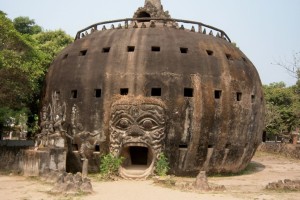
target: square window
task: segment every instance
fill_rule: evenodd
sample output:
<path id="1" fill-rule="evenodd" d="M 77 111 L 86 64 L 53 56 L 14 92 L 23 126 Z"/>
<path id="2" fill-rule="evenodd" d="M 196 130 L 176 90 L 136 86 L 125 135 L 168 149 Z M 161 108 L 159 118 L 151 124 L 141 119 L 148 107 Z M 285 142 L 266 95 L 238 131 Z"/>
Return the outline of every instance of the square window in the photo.
<path id="1" fill-rule="evenodd" d="M 229 60 L 233 60 L 232 55 L 230 54 L 226 54 L 226 58 Z"/>
<path id="2" fill-rule="evenodd" d="M 254 103 L 256 98 L 255 95 L 251 95 L 251 103 Z"/>
<path id="3" fill-rule="evenodd" d="M 110 47 L 106 47 L 102 49 L 102 52 L 105 53 L 109 53 L 110 51 Z"/>
<path id="4" fill-rule="evenodd" d="M 76 144 L 72 144 L 72 150 L 74 151 L 78 151 L 79 149 L 78 150 L 78 145 Z"/>
<path id="5" fill-rule="evenodd" d="M 188 145 L 186 144 L 180 144 L 179 147 L 181 149 L 187 149 L 188 147 Z"/>
<path id="6" fill-rule="evenodd" d="M 181 47 L 180 50 L 180 52 L 184 54 L 188 53 L 188 48 L 185 48 Z"/>
<path id="7" fill-rule="evenodd" d="M 210 56 L 212 56 L 214 52 L 211 50 L 206 50 L 207 54 Z"/>
<path id="8" fill-rule="evenodd" d="M 101 93 L 102 93 L 101 89 L 95 89 L 94 93 L 95 92 L 94 94 L 96 98 L 100 98 L 101 97 Z"/>
<path id="9" fill-rule="evenodd" d="M 184 97 L 193 97 L 193 88 L 184 88 Z"/>
<path id="10" fill-rule="evenodd" d="M 68 54 L 65 54 L 63 57 L 63 59 L 66 59 L 68 56 Z"/>
<path id="11" fill-rule="evenodd" d="M 134 52 L 135 48 L 135 46 L 128 46 L 127 49 L 128 52 Z"/>
<path id="12" fill-rule="evenodd" d="M 226 149 L 227 147 L 227 149 L 231 147 L 231 143 L 227 143 L 225 147 Z"/>
<path id="13" fill-rule="evenodd" d="M 236 99 L 237 101 L 241 101 L 242 99 L 242 93 L 241 92 L 237 92 L 236 95 Z"/>
<path id="14" fill-rule="evenodd" d="M 159 52 L 160 51 L 160 47 L 154 46 L 152 46 L 152 51 L 155 52 Z"/>
<path id="15" fill-rule="evenodd" d="M 81 52 L 80 50 L 79 56 L 85 56 L 87 54 L 87 50 L 82 50 Z"/>
<path id="16" fill-rule="evenodd" d="M 161 88 L 152 88 L 151 91 L 151 96 L 161 96 Z"/>
<path id="17" fill-rule="evenodd" d="M 125 96 L 128 95 L 129 91 L 129 89 L 127 88 L 121 88 L 120 90 L 120 94 Z"/>
<path id="18" fill-rule="evenodd" d="M 222 91 L 220 90 L 215 90 L 214 95 L 215 95 L 215 99 L 220 99 L 222 94 Z"/>
<path id="19" fill-rule="evenodd" d="M 72 90 L 71 93 L 71 98 L 75 99 L 75 97 L 76 99 L 78 95 L 77 90 Z"/>
<path id="20" fill-rule="evenodd" d="M 100 152 L 100 146 L 101 145 L 97 144 L 95 146 L 95 152 Z"/>

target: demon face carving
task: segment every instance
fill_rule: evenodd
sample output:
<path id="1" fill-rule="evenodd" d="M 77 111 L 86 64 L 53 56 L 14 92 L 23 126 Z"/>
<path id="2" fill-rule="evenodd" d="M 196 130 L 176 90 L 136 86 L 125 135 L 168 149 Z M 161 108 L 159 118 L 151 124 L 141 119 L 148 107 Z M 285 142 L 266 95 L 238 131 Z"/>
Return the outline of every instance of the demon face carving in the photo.
<path id="1" fill-rule="evenodd" d="M 160 100 L 148 98 L 143 98 L 143 100 L 138 99 L 124 100 L 120 100 L 116 102 L 112 105 L 112 108 L 110 124 L 110 150 L 114 155 L 119 156 L 122 148 L 130 146 L 143 146 L 148 148 L 152 153 L 154 157 L 158 156 L 164 148 L 165 130 L 165 106 Z"/>

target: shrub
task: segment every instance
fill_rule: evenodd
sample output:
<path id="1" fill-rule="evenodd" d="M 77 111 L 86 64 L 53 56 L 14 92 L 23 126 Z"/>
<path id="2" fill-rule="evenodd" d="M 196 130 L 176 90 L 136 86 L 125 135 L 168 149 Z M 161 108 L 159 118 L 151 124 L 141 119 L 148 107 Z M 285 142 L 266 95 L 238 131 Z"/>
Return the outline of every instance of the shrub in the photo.
<path id="1" fill-rule="evenodd" d="M 155 173 L 159 176 L 166 176 L 167 173 L 169 169 L 170 169 L 168 160 L 164 154 L 162 152 L 161 155 L 160 153 L 156 162 L 155 169 Z"/>
<path id="2" fill-rule="evenodd" d="M 100 175 L 105 179 L 108 179 L 114 176 L 117 176 L 118 174 L 118 170 L 122 163 L 124 158 L 122 157 L 117 157 L 113 155 L 111 153 L 101 157 L 100 171 Z"/>

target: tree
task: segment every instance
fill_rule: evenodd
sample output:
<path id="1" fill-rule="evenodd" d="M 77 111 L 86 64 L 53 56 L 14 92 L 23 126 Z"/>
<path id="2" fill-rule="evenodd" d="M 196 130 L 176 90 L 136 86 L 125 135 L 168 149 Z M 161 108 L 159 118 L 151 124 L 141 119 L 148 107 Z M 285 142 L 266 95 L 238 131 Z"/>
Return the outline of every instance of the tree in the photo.
<path id="1" fill-rule="evenodd" d="M 278 61 L 274 63 L 274 64 L 279 66 L 283 68 L 293 77 L 297 79 L 297 83 L 296 84 L 299 90 L 300 88 L 300 52 L 299 52 L 292 54 L 292 60 L 290 61 Z"/>
<path id="2" fill-rule="evenodd" d="M 7 18 L 5 13 L 1 11 L 0 14 L 0 135 L 2 132 L 6 125 L 6 121 L 11 118 L 18 119 L 20 112 L 28 115 L 24 118 L 29 119 L 30 129 L 36 129 L 36 123 L 38 112 L 38 104 L 44 78 L 50 64 L 58 52 L 68 44 L 72 42 L 72 38 L 62 31 L 52 31 L 42 32 L 42 28 L 35 24 L 34 20 L 31 20 L 27 17 L 19 17 L 14 20 L 14 22 Z"/>
<path id="3" fill-rule="evenodd" d="M 19 32 L 23 34 L 27 34 L 31 35 L 36 34 L 42 32 L 42 28 L 40 26 L 36 25 L 34 20 L 33 19 L 29 19 L 29 17 L 22 17 L 22 16 L 14 19 L 13 22 L 15 29 Z"/>
<path id="4" fill-rule="evenodd" d="M 286 87 L 282 81 L 278 83 L 273 83 L 269 85 L 264 85 L 264 91 L 266 102 L 266 116 L 265 120 L 266 130 L 268 134 L 275 135 L 281 134 L 283 132 L 290 132 L 300 125 L 299 115 L 300 105 L 299 103 L 300 99 L 295 89 L 295 86 L 290 87 Z"/>
<path id="5" fill-rule="evenodd" d="M 35 35 L 33 35 L 33 39 L 34 39 L 36 43 L 37 49 L 44 53 L 46 65 L 49 65 L 57 54 L 59 52 L 66 46 L 71 43 L 72 43 L 73 39 L 63 31 L 62 30 L 59 30 L 55 31 L 51 31 L 41 32 Z"/>

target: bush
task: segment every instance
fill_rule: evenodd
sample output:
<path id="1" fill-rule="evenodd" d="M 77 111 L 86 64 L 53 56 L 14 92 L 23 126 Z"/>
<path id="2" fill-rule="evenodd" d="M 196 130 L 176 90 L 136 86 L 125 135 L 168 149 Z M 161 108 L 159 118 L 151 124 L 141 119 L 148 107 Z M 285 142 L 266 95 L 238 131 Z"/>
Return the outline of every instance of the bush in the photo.
<path id="1" fill-rule="evenodd" d="M 124 158 L 122 157 L 116 157 L 110 153 L 106 155 L 101 157 L 100 171 L 100 175 L 105 179 L 109 179 L 114 176 L 117 176 L 118 174 L 118 170 L 122 163 Z"/>
<path id="2" fill-rule="evenodd" d="M 156 162 L 155 169 L 155 173 L 159 176 L 166 176 L 169 169 L 170 169 L 168 160 L 164 154 L 162 153 L 160 153 L 158 158 Z"/>

